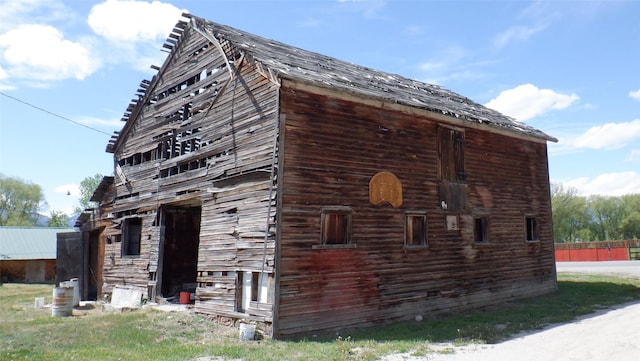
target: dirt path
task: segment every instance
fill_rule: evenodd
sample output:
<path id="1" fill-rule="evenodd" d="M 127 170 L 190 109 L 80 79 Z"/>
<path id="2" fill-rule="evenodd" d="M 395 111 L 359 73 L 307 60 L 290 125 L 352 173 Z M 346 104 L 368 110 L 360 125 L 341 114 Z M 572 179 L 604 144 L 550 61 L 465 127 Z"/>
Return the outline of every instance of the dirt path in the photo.
<path id="1" fill-rule="evenodd" d="M 574 361 L 634 361 L 640 359 L 640 303 L 635 303 L 604 311 L 595 316 L 591 315 L 572 323 L 557 326 L 535 333 L 519 337 L 494 345 L 474 345 L 456 349 L 455 354 L 432 354 L 421 360 L 440 361 L 459 361 L 463 360 L 486 361 Z"/>

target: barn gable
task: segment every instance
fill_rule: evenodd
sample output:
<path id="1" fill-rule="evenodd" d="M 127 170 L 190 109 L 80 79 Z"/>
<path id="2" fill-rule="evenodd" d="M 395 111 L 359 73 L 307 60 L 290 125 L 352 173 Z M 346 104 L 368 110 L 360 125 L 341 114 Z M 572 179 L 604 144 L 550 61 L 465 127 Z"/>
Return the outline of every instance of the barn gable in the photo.
<path id="1" fill-rule="evenodd" d="M 245 57 L 254 64 L 259 72 L 272 81 L 280 84 L 280 79 L 293 79 L 365 97 L 377 99 L 383 103 L 400 104 L 441 114 L 454 119 L 459 119 L 537 138 L 542 140 L 554 142 L 558 140 L 541 131 L 475 102 L 465 97 L 438 86 L 406 78 L 399 75 L 380 71 L 344 61 L 268 39 L 184 13 L 190 20 L 190 26 L 211 42 L 211 46 L 217 46 L 227 54 L 227 70 L 231 69 L 233 62 Z M 147 93 L 147 89 L 154 84 L 154 80 L 142 82 L 138 91 L 138 99 L 133 100 L 123 120 L 127 120 Z M 181 36 L 187 23 L 179 21 L 164 47 L 171 50 L 183 40 Z M 110 151 L 118 143 L 115 139 L 106 150 Z M 176 52 L 170 52 L 168 60 L 172 58 Z M 164 69 L 157 68 L 161 74 Z M 170 62 L 166 61 L 164 67 Z"/>

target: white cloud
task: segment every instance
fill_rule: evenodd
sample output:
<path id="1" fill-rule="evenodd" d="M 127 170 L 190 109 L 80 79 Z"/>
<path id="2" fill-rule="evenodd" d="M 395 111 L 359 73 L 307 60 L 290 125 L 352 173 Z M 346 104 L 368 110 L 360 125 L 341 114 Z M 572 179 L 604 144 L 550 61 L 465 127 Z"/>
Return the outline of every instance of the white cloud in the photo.
<path id="1" fill-rule="evenodd" d="M 640 149 L 632 149 L 630 153 L 628 158 L 625 160 L 628 162 L 640 162 Z"/>
<path id="2" fill-rule="evenodd" d="M 473 56 L 468 50 L 462 47 L 454 45 L 440 50 L 435 54 L 431 60 L 422 63 L 418 65 L 418 70 L 423 74 L 420 78 L 427 83 L 436 84 L 441 84 L 448 83 L 452 81 L 457 81 L 473 79 L 477 79 L 483 76 L 482 72 L 475 70 L 489 64 L 489 62 L 480 62 L 470 63 L 465 61 Z"/>
<path id="3" fill-rule="evenodd" d="M 420 25 L 407 25 L 404 30 L 405 34 L 410 37 L 414 37 L 423 36 L 425 32 L 425 29 Z"/>
<path id="4" fill-rule="evenodd" d="M 488 107 L 510 116 L 520 121 L 525 121 L 553 110 L 559 110 L 567 108 L 580 98 L 575 94 L 564 94 L 558 93 L 550 89 L 540 89 L 532 84 L 525 84 L 503 91 L 495 98 L 484 105 Z"/>
<path id="5" fill-rule="evenodd" d="M 0 65 L 0 91 L 9 90 L 14 89 L 14 87 L 8 84 L 3 83 L 4 80 L 8 79 L 8 75 L 4 69 Z"/>
<path id="6" fill-rule="evenodd" d="M 118 118 L 106 119 L 102 118 L 90 117 L 80 117 L 76 119 L 79 123 L 90 126 L 100 126 L 109 127 L 117 129 L 121 128 L 123 124 L 121 120 Z"/>
<path id="7" fill-rule="evenodd" d="M 505 47 L 510 43 L 515 42 L 525 41 L 535 34 L 545 29 L 547 26 L 539 25 L 534 26 L 516 26 L 512 27 L 501 33 L 496 36 L 493 41 L 495 47 L 499 49 Z"/>
<path id="8" fill-rule="evenodd" d="M 419 66 L 422 71 L 429 72 L 441 72 L 449 68 L 454 64 L 457 63 L 463 59 L 468 56 L 468 51 L 462 47 L 456 46 L 451 46 L 447 48 L 440 50 L 434 58 L 438 60 L 424 62 Z"/>
<path id="9" fill-rule="evenodd" d="M 638 100 L 640 100 L 640 89 L 637 89 L 639 90 L 629 92 L 628 96 L 629 95 L 632 98 Z"/>
<path id="10" fill-rule="evenodd" d="M 616 123 L 609 123 L 593 127 L 589 129 L 584 133 L 571 140 L 567 140 L 568 144 L 575 148 L 606 149 L 612 149 L 624 147 L 632 142 L 640 139 L 640 118 L 630 122 Z"/>
<path id="11" fill-rule="evenodd" d="M 75 17 L 74 13 L 61 1 L 55 0 L 0 0 L 0 27 L 0 31 L 7 31 L 27 22 L 32 24 L 43 23 L 48 23 L 63 20 L 68 22 Z"/>
<path id="12" fill-rule="evenodd" d="M 74 196 L 79 196 L 80 194 L 80 188 L 78 185 L 74 184 L 65 184 L 67 185 L 62 185 L 55 188 L 55 192 L 69 195 Z"/>
<path id="13" fill-rule="evenodd" d="M 306 28 L 317 28 L 321 27 L 323 23 L 320 19 L 312 17 L 307 17 L 306 19 L 302 20 L 299 22 L 299 26 Z"/>
<path id="14" fill-rule="evenodd" d="M 337 2 L 343 5 L 348 7 L 348 9 L 352 11 L 361 12 L 364 18 L 369 20 L 378 19 L 384 16 L 384 12 L 380 11 L 386 6 L 386 0 L 337 0 Z"/>
<path id="15" fill-rule="evenodd" d="M 625 172 L 602 174 L 593 179 L 586 177 L 577 178 L 566 182 L 562 182 L 565 187 L 572 187 L 576 189 L 580 195 L 587 196 L 592 195 L 615 196 L 620 196 L 628 194 L 640 194 L 640 173 L 631 171 Z"/>
<path id="16" fill-rule="evenodd" d="M 23 25 L 0 36 L 0 54 L 4 60 L 6 73 L 11 77 L 17 77 L 25 79 L 56 80 L 73 77 L 77 79 L 83 79 L 95 71 L 99 66 L 98 62 L 91 58 L 89 49 L 87 45 L 65 39 L 62 33 L 54 27 L 46 25 Z"/>
<path id="17" fill-rule="evenodd" d="M 158 1 L 148 2 L 140 1 L 108 0 L 94 6 L 91 10 L 88 19 L 88 23 L 95 33 L 113 41 L 134 42 L 142 42 L 153 41 L 167 37 L 183 11 L 171 4 Z"/>
<path id="18" fill-rule="evenodd" d="M 128 64 L 136 70 L 149 71 L 149 65 L 162 63 L 166 54 L 159 51 L 159 46 L 179 19 L 183 11 L 170 4 L 158 1 L 141 1 L 107 0 L 92 7 L 87 21 L 97 35 L 91 33 L 71 39 L 59 29 L 72 29 L 79 24 L 80 16 L 71 10 L 59 0 L 0 0 L 0 30 L 7 29 L 6 33 L 0 35 L 0 88 L 5 89 L 13 88 L 18 80 L 22 86 L 42 88 L 48 87 L 50 82 L 72 78 L 82 80 L 96 71 L 105 64 Z M 104 44 L 107 40 L 112 44 Z"/>

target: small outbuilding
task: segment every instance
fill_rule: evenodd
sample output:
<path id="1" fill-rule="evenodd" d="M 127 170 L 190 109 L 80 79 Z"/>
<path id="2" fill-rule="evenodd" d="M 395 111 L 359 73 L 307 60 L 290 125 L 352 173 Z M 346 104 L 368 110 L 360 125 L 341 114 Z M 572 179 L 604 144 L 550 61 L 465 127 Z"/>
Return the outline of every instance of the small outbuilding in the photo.
<path id="1" fill-rule="evenodd" d="M 30 283 L 55 283 L 56 271 L 56 247 L 57 233 L 66 232 L 72 232 L 73 228 L 27 227 L 0 227 L 0 281 L 5 282 Z"/>
<path id="2" fill-rule="evenodd" d="M 94 230 L 101 257 L 100 293 L 108 293 L 119 283 L 145 289 L 150 299 L 176 300 L 181 292 L 192 293 L 195 310 L 227 322 L 252 321 L 274 338 L 288 338 L 340 331 L 459 311 L 556 291 L 547 145 L 557 139 L 442 87 L 371 69 L 274 41 L 187 14 L 185 20 L 178 23 L 166 42 L 167 59 L 152 79 L 143 81 L 125 114 L 123 128 L 113 136 L 106 149 L 114 155 L 114 182 L 104 184 Z"/>

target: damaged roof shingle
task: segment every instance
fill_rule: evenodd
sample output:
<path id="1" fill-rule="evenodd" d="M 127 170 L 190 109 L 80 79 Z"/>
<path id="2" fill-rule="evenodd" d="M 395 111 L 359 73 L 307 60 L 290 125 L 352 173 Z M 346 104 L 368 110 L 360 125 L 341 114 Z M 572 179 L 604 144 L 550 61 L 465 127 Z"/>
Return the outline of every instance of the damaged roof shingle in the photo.
<path id="1" fill-rule="evenodd" d="M 280 78 L 288 78 L 304 80 L 339 88 L 344 91 L 384 99 L 391 102 L 435 112 L 476 123 L 481 123 L 545 140 L 556 142 L 556 138 L 507 116 L 439 86 L 414 80 L 351 63 L 268 39 L 190 15 L 193 27 L 212 35 L 220 42 L 227 41 L 248 54 L 256 61 L 267 67 Z"/>

